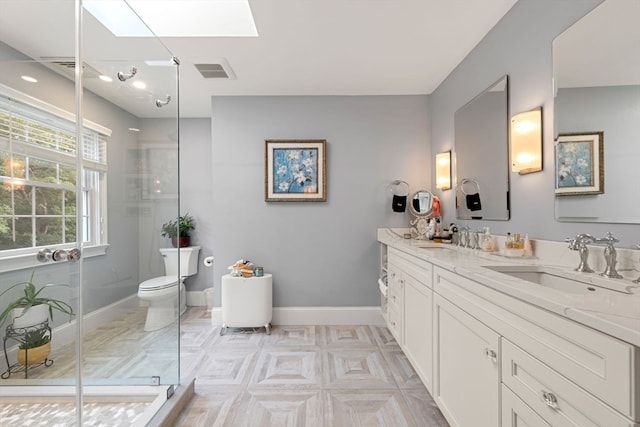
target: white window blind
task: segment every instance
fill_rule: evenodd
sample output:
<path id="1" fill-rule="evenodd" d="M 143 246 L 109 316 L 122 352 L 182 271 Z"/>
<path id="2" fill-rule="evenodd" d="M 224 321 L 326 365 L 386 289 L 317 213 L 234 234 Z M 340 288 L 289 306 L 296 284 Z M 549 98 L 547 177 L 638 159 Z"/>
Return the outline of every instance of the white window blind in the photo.
<path id="1" fill-rule="evenodd" d="M 76 216 L 80 207 L 84 208 L 82 214 L 83 231 L 82 241 L 89 245 L 104 243 L 100 224 L 106 220 L 106 201 L 107 141 L 111 131 L 98 125 L 88 126 L 84 123 L 82 139 L 82 174 L 76 171 L 76 158 L 78 151 L 74 116 L 55 107 L 16 92 L 12 90 L 10 95 L 0 93 L 0 253 L 30 250 L 35 247 L 76 242 Z M 76 185 L 79 179 L 82 190 L 80 199 L 81 207 L 76 204 Z"/>

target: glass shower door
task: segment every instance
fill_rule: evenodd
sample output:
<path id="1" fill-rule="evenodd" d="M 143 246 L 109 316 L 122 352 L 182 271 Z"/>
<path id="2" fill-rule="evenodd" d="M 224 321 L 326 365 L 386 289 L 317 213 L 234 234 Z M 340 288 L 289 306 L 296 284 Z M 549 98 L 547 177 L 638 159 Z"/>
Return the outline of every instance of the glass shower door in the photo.
<path id="1" fill-rule="evenodd" d="M 150 334 L 143 330 L 146 309 L 137 297 L 138 285 L 144 280 L 165 274 L 158 249 L 167 244 L 160 236 L 161 223 L 178 216 L 178 65 L 168 50 L 153 36 L 137 38 L 118 37 L 81 5 L 90 1 L 51 0 L 2 0 L 0 19 L 0 294 L 18 282 L 32 280 L 37 285 L 64 284 L 46 289 L 39 295 L 57 299 L 73 308 L 72 320 L 57 310 L 49 322 L 51 351 L 47 363 L 0 378 L 0 405 L 8 404 L 15 396 L 31 396 L 38 405 L 44 396 L 55 396 L 72 415 L 66 425 L 82 424 L 83 412 L 104 397 L 94 398 L 94 394 L 110 394 L 109 405 L 123 414 L 120 404 L 149 407 L 150 401 L 138 397 L 149 394 L 157 407 L 156 395 L 166 400 L 168 386 L 179 383 L 179 318 L 162 330 Z M 18 286 L 0 295 L 0 313 L 23 292 Z M 18 351 L 18 341 L 7 342 L 7 366 L 15 365 Z M 7 422 L 23 423 L 33 411 L 28 410 Z M 75 249 L 80 249 L 81 259 L 70 261 Z M 82 49 L 76 52 L 76 27 Z M 77 81 L 77 64 L 81 64 L 82 79 Z M 120 3 L 128 10 L 126 2 L 107 1 L 110 6 Z M 1 335 L 6 336 L 7 322 L 0 327 Z M 76 6 L 81 19 L 76 23 Z"/>

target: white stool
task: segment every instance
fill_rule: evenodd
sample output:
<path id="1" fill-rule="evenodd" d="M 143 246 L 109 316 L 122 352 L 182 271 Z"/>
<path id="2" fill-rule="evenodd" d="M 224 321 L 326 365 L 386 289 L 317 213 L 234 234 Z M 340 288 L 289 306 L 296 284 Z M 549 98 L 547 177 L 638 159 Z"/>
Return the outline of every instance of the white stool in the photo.
<path id="1" fill-rule="evenodd" d="M 228 327 L 260 327 L 264 326 L 268 335 L 271 331 L 272 309 L 272 274 L 266 274 L 260 277 L 235 277 L 228 274 L 222 277 L 221 299 L 222 325 L 220 335 L 224 334 Z"/>

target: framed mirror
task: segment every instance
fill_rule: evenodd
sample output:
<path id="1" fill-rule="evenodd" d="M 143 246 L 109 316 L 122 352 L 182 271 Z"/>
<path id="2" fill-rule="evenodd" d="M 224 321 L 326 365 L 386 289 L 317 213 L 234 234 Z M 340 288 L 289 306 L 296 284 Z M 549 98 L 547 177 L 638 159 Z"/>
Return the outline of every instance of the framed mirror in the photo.
<path id="1" fill-rule="evenodd" d="M 510 216 L 509 201 L 509 171 L 508 148 L 509 123 L 508 102 L 508 77 L 505 75 L 492 85 L 456 112 L 454 117 L 455 139 L 455 167 L 456 219 L 508 220 Z"/>
<path id="2" fill-rule="evenodd" d="M 426 190 L 419 190 L 410 198 L 409 207 L 410 212 L 413 218 L 410 221 L 412 233 L 419 239 L 425 239 L 428 231 L 428 221 L 431 216 L 433 208 L 433 197 L 432 193 Z"/>
<path id="3" fill-rule="evenodd" d="M 640 28 L 637 22 L 640 11 L 640 3 L 636 0 L 606 0 L 559 36 L 553 42 L 555 96 L 554 101 L 554 135 L 556 142 L 556 191 L 555 216 L 558 221 L 640 224 L 640 198 L 634 188 L 640 183 L 640 145 L 637 141 L 640 134 Z M 565 179 L 574 180 L 577 191 L 567 195 L 558 190 L 558 183 Z M 575 151 L 583 147 L 587 154 L 573 153 L 569 157 L 565 149 L 566 135 L 574 135 L 572 144 Z M 604 159 L 599 172 L 592 165 L 598 164 L 600 156 Z M 598 151 L 594 150 L 593 135 L 598 135 Z M 599 191 L 587 191 L 590 186 L 597 186 Z"/>

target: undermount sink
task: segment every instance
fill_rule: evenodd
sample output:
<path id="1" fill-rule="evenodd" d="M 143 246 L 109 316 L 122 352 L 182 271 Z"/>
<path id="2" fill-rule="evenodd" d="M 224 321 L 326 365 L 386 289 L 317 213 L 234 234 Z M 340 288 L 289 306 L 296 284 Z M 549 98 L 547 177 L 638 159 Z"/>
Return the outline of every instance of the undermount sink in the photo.
<path id="1" fill-rule="evenodd" d="M 426 249 L 434 249 L 436 250 L 441 249 L 445 249 L 449 250 L 452 249 L 446 246 L 443 246 L 447 244 L 435 243 L 434 242 L 427 240 L 413 240 L 412 242 L 411 240 L 411 245 L 419 248 Z"/>
<path id="2" fill-rule="evenodd" d="M 604 279 L 593 277 L 585 278 L 585 281 L 578 280 L 572 277 L 567 277 L 559 270 L 542 266 L 514 265 L 506 266 L 484 266 L 484 268 L 514 277 L 538 285 L 570 293 L 575 293 L 579 294 L 599 292 L 606 292 L 610 290 L 625 293 L 630 293 L 628 286 L 620 283 L 610 282 Z"/>

